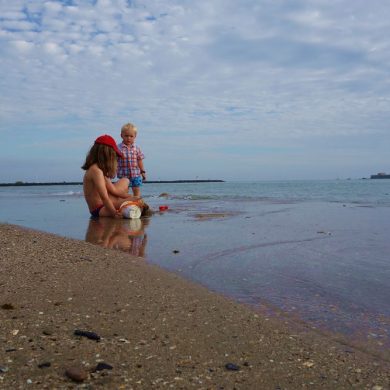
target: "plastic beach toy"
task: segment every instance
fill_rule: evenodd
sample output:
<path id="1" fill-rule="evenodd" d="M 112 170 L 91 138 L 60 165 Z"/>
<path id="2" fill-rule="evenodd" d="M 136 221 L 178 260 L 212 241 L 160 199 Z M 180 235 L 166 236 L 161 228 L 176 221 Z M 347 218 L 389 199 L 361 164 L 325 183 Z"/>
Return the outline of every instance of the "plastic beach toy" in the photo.
<path id="1" fill-rule="evenodd" d="M 159 210 L 161 211 L 165 211 L 168 210 L 168 206 L 166 205 L 161 205 L 163 206 L 159 206 Z"/>
<path id="2" fill-rule="evenodd" d="M 141 216 L 141 211 L 139 207 L 135 205 L 131 205 L 131 206 L 124 207 L 122 210 L 122 215 L 124 218 L 131 219 L 139 219 Z"/>
<path id="3" fill-rule="evenodd" d="M 119 211 L 120 210 L 123 217 L 123 218 L 130 219 L 139 219 L 141 216 L 141 209 L 136 202 L 127 201 L 121 204 Z"/>

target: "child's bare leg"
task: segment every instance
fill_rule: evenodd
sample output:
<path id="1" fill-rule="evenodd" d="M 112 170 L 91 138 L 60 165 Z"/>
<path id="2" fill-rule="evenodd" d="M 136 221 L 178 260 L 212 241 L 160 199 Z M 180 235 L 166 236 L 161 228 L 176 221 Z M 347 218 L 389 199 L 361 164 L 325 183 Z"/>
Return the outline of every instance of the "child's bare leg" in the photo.
<path id="1" fill-rule="evenodd" d="M 137 197 L 140 197 L 140 187 L 132 187 L 133 195 Z"/>

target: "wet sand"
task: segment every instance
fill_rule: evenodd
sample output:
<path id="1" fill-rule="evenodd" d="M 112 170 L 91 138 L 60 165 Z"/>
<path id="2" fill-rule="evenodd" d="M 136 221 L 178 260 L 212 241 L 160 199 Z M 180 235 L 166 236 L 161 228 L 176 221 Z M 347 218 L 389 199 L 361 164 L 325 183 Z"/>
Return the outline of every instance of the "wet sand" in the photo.
<path id="1" fill-rule="evenodd" d="M 103 248 L 81 241 L 73 240 L 10 225 L 0 225 L 0 319 L 1 323 L 0 344 L 0 388 L 9 389 L 75 388 L 136 389 L 170 388 L 177 389 L 289 389 L 315 388 L 328 389 L 355 388 L 379 390 L 389 388 L 389 364 L 379 358 L 328 338 L 309 329 L 295 328 L 279 319 L 265 317 L 245 306 L 234 302 L 134 257 L 122 252 Z M 75 330 L 94 332 L 99 341 L 75 335 Z M 96 371 L 97 364 L 103 362 L 113 368 Z M 70 368 L 72 379 L 64 374 Z M 78 386 L 74 379 L 82 380 Z"/>

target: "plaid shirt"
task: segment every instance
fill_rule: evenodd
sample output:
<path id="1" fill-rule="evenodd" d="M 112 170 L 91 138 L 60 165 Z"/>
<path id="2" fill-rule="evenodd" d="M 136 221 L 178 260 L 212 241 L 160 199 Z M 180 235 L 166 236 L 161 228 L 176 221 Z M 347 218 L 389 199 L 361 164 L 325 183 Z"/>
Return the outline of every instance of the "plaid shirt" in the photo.
<path id="1" fill-rule="evenodd" d="M 128 178 L 132 178 L 141 176 L 141 172 L 138 164 L 138 160 L 141 160 L 145 158 L 140 148 L 134 144 L 130 145 L 129 147 L 122 142 L 117 146 L 125 157 L 123 158 L 118 157 L 117 177 L 120 178 L 124 177 Z"/>

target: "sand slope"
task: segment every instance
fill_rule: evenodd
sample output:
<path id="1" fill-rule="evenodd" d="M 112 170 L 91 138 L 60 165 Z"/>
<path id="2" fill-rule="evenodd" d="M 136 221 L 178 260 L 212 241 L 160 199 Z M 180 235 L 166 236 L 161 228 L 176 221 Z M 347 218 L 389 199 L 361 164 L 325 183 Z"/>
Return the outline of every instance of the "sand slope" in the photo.
<path id="1" fill-rule="evenodd" d="M 0 388 L 9 389 L 75 388 L 134 389 L 317 389 L 365 388 L 378 390 L 389 388 L 389 367 L 387 363 L 347 346 L 339 344 L 311 331 L 292 331 L 281 320 L 265 318 L 246 307 L 219 296 L 125 253 L 101 248 L 84 242 L 59 237 L 9 225 L 0 225 Z M 79 385 L 63 373 L 72 366 L 87 378 Z M 99 342 L 75 335 L 74 330 L 86 330 L 94 332 L 101 337 Z M 93 372 L 98 362 L 105 362 L 114 368 Z M 227 370 L 228 363 L 239 366 L 239 370 Z"/>

